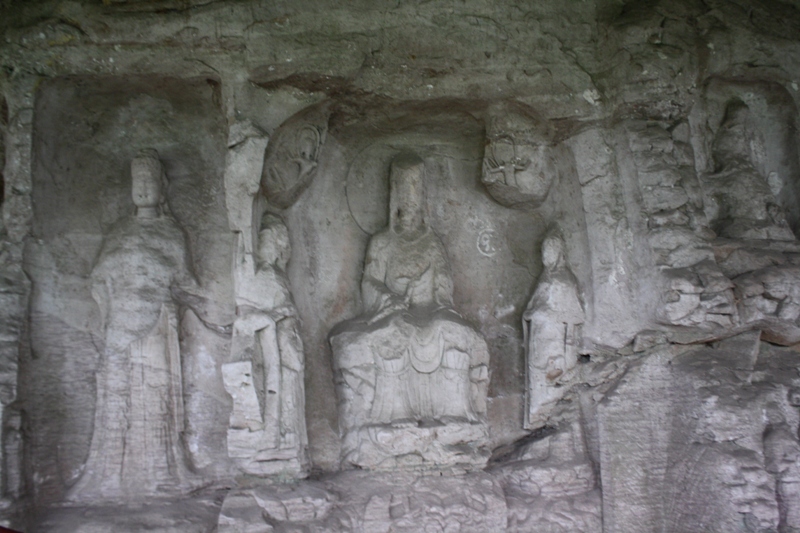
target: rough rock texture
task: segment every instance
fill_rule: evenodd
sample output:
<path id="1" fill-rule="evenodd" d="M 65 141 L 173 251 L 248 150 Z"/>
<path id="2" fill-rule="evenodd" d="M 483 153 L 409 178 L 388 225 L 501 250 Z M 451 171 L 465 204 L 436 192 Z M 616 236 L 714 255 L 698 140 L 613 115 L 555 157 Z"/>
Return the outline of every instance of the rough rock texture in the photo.
<path id="1" fill-rule="evenodd" d="M 428 2 L 205 0 L 0 0 L 0 491 L 0 521 L 28 531 L 674 531 L 800 531 L 800 240 L 800 113 L 800 4 L 793 0 L 590 0 L 579 2 Z M 136 157 L 146 149 L 160 180 L 137 180 Z"/>
<path id="2" fill-rule="evenodd" d="M 374 469 L 395 469 L 407 467 L 482 466 L 487 458 L 486 398 L 489 378 L 489 353 L 485 340 L 453 308 L 453 281 L 447 256 L 441 240 L 426 223 L 427 205 L 425 162 L 414 154 L 399 154 L 390 163 L 390 183 L 389 220 L 386 228 L 372 237 L 367 248 L 361 287 L 364 315 L 337 325 L 330 336 L 340 408 L 339 421 L 343 436 L 342 455 L 343 464 Z"/>
<path id="3" fill-rule="evenodd" d="M 297 313 L 284 271 L 290 258 L 290 246 L 287 228 L 279 218 L 268 214 L 259 223 L 257 253 L 247 254 L 245 231 L 238 234 L 233 270 L 238 315 L 233 325 L 231 344 L 231 361 L 222 365 L 221 371 L 226 390 L 233 400 L 227 442 L 229 457 L 234 458 L 242 472 L 257 475 L 288 473 L 296 474 L 304 470 L 307 462 L 307 434 L 305 421 L 304 354 L 299 332 Z"/>
<path id="4" fill-rule="evenodd" d="M 352 531 L 356 532 L 446 530 L 475 532 L 501 530 L 505 527 L 507 511 L 500 482 L 487 474 L 469 474 L 458 478 L 433 475 L 422 477 L 401 473 L 390 476 L 353 472 L 338 475 L 323 482 L 310 482 L 299 485 L 285 485 L 273 488 L 264 486 L 252 489 L 238 489 L 227 496 L 220 514 L 219 532 L 247 531 L 241 527 L 242 523 L 254 523 L 253 517 L 262 518 L 260 528 L 250 530 L 269 532 L 303 527 L 305 531 Z"/>
<path id="5" fill-rule="evenodd" d="M 795 497 L 780 497 L 782 475 L 793 479 L 794 455 L 772 452 L 776 424 L 784 434 L 778 438 L 790 440 L 783 447 L 798 440 L 789 428 L 798 414 L 793 398 L 796 375 L 796 352 L 760 342 L 758 332 L 748 332 L 708 346 L 660 349 L 631 365 L 619 383 L 598 408 L 599 443 L 601 458 L 604 527 L 624 531 L 633 520 L 642 520 L 641 531 L 687 531 L 697 529 L 719 531 L 791 531 L 797 528 Z M 648 411 L 632 412 L 628 406 L 631 401 L 648 401 Z M 792 466 L 772 467 L 772 453 L 777 453 Z M 775 476 L 776 469 L 788 473 Z M 719 502 L 713 506 L 706 505 L 708 501 Z"/>

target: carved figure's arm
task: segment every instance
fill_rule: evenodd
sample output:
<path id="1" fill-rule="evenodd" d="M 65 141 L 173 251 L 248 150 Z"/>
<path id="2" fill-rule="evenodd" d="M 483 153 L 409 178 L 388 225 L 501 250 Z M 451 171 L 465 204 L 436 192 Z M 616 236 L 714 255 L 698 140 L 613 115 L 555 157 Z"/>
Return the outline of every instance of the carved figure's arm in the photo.
<path id="1" fill-rule="evenodd" d="M 279 306 L 269 311 L 272 317 L 277 321 L 282 320 L 286 318 L 293 318 L 297 317 L 297 310 L 295 306 L 291 303 L 287 303 L 287 304 Z"/>
<path id="2" fill-rule="evenodd" d="M 221 313 L 218 314 L 224 316 L 222 323 L 215 322 L 210 316 L 209 309 L 213 307 L 220 307 L 208 294 L 196 281 L 192 284 L 184 285 L 174 284 L 169 288 L 173 299 L 179 306 L 191 309 L 200 321 L 208 328 L 219 333 L 227 335 L 231 332 L 233 317 L 226 317 Z"/>
<path id="3" fill-rule="evenodd" d="M 296 318 L 292 317 L 288 318 L 277 323 L 277 338 L 281 356 L 281 365 L 297 372 L 302 372 L 304 368 L 304 359 L 303 344 L 299 334 L 299 326 Z"/>
<path id="4" fill-rule="evenodd" d="M 530 167 L 531 163 L 531 158 L 524 158 L 516 157 L 511 160 L 511 162 L 515 171 L 522 171 L 526 170 Z"/>
<path id="5" fill-rule="evenodd" d="M 234 318 L 232 308 L 227 308 L 218 302 L 215 295 L 200 284 L 189 267 L 187 250 L 184 245 L 183 256 L 175 259 L 175 273 L 170 288 L 170 292 L 173 299 L 180 307 L 191 309 L 198 318 L 205 326 L 214 331 L 229 335 Z"/>
<path id="6" fill-rule="evenodd" d="M 249 308 L 249 310 L 239 315 L 234 324 L 236 329 L 251 334 L 257 331 L 271 327 L 275 328 L 276 322 L 274 319 L 269 313 L 263 312 Z"/>
<path id="7" fill-rule="evenodd" d="M 563 275 L 564 293 L 569 296 L 565 297 L 564 322 L 570 324 L 582 324 L 585 320 L 585 311 L 577 280 L 572 271 L 566 268 Z"/>
<path id="8" fill-rule="evenodd" d="M 382 315 L 388 310 L 404 307 L 401 296 L 395 294 L 385 285 L 385 279 L 387 267 L 386 262 L 380 242 L 374 239 L 370 243 L 365 260 L 364 274 L 362 281 L 362 301 L 365 310 Z"/>
<path id="9" fill-rule="evenodd" d="M 252 276 L 255 271 L 255 266 L 252 254 L 246 252 L 245 241 L 245 236 L 243 232 L 236 232 L 236 241 L 234 253 L 233 273 L 234 281 L 234 290 L 238 291 L 244 288 L 244 283 L 247 278 Z"/>
<path id="10" fill-rule="evenodd" d="M 443 246 L 437 239 L 436 251 L 436 255 L 432 260 L 434 268 L 433 295 L 435 303 L 441 307 L 453 308 L 453 293 L 454 289 L 452 277 Z"/>
<path id="11" fill-rule="evenodd" d="M 96 270 L 92 274 L 91 294 L 99 308 L 101 320 L 100 331 L 104 331 L 108 318 L 110 296 L 107 281 L 103 276 L 102 278 Z"/>

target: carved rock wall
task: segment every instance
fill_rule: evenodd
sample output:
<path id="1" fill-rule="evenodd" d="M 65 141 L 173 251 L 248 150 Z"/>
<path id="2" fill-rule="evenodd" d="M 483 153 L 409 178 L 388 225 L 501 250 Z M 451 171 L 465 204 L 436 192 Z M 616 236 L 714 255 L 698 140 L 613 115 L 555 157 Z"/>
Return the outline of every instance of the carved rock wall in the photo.
<path id="1" fill-rule="evenodd" d="M 168 177 L 166 192 L 168 208 L 186 233 L 195 275 L 216 297 L 207 320 L 223 324 L 232 313 L 230 262 L 231 245 L 219 179 L 223 161 L 220 114 L 212 99 L 219 88 L 204 79 L 192 81 L 162 80 L 156 85 L 138 80 L 61 79 L 41 88 L 34 130 L 36 164 L 33 171 L 35 213 L 32 234 L 37 236 L 27 244 L 25 268 L 34 286 L 30 304 L 31 350 L 21 361 L 20 380 L 29 391 L 42 391 L 20 398 L 33 432 L 42 438 L 28 450 L 35 471 L 29 472 L 31 488 L 43 498 L 55 497 L 81 474 L 94 424 L 97 361 L 105 348 L 99 310 L 91 294 L 90 275 L 104 237 L 132 211 L 129 162 L 141 146 L 157 147 Z M 202 416 L 187 415 L 186 443 L 197 466 L 202 469 L 224 459 L 222 441 L 229 404 L 217 376 L 219 363 L 212 354 L 224 351 L 230 340 L 195 327 L 182 340 L 186 413 L 203 412 Z M 61 416 L 53 416 L 54 404 L 61 410 Z M 198 320 L 185 314 L 184 320 Z"/>
<path id="2" fill-rule="evenodd" d="M 18 1 L 0 2 L 0 167 L 3 219 L 0 228 L 0 392 L 3 522 L 21 529 L 103 531 L 120 516 L 125 529 L 243 531 L 500 531 L 794 531 L 798 523 L 798 373 L 800 250 L 800 154 L 797 136 L 800 8 L 796 2 L 648 1 L 402 3 L 198 0 Z M 450 458 L 477 452 L 463 443 L 448 443 L 448 460 L 411 468 L 392 463 L 391 472 L 350 471 L 345 429 L 365 422 L 343 419 L 341 406 L 365 390 L 343 388 L 331 341 L 338 325 L 368 316 L 361 295 L 369 244 L 393 219 L 389 162 L 405 151 L 423 160 L 427 199 L 421 216 L 442 247 L 453 298 L 447 305 L 488 347 L 485 437 L 470 473 L 450 471 Z M 90 280 L 103 243 L 134 210 L 129 164 L 136 152 L 156 148 L 165 171 L 164 204 L 184 235 L 195 292 L 167 280 L 178 321 L 184 428 L 179 437 L 191 478 L 170 488 L 148 516 L 123 501 L 61 505 L 84 472 L 102 392 L 97 386 L 108 337 Z M 236 395 L 260 379 L 248 406 L 266 423 L 281 413 L 264 411 L 279 383 L 268 356 L 302 385 L 308 443 L 294 440 L 290 458 L 256 440 L 269 433 L 277 443 L 293 439 L 231 417 Z M 282 219 L 292 259 L 271 261 L 273 292 L 256 295 L 235 283 L 234 256 L 258 257 L 263 214 Z M 454 421 L 439 415 L 385 422 L 394 429 L 435 435 Z M 429 288 L 437 285 L 417 271 L 388 273 L 385 285 Z M 548 269 L 542 243 L 555 232 L 563 238 L 563 257 Z M 427 339 L 433 309 L 400 322 Z M 234 329 L 257 319 L 247 348 L 237 352 Z M 238 390 L 223 379 L 223 365 L 242 363 L 245 351 L 251 366 L 239 366 Z M 251 459 L 265 479 L 247 477 L 233 456 Z M 290 352 L 305 359 L 291 367 L 282 357 Z M 133 249 L 129 268 L 147 268 Z M 538 310 L 536 329 L 523 322 Z M 531 382 L 549 391 L 543 400 Z M 291 470 L 270 462 L 292 461 Z"/>

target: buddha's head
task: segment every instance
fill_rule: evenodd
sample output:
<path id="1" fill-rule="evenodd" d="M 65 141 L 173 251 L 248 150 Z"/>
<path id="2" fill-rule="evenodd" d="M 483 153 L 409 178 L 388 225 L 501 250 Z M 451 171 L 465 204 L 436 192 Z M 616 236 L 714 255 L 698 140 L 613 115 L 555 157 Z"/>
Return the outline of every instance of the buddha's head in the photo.
<path id="1" fill-rule="evenodd" d="M 288 229 L 279 216 L 267 213 L 262 217 L 261 224 L 261 228 L 258 235 L 257 257 L 260 264 L 267 264 L 276 266 L 281 269 L 285 270 L 290 259 L 291 251 Z"/>
<path id="2" fill-rule="evenodd" d="M 727 105 L 724 117 L 712 145 L 712 153 L 717 171 L 724 169 L 728 163 L 734 160 L 749 159 L 750 150 L 747 127 L 749 116 L 749 107 L 740 100 L 734 100 Z"/>
<path id="3" fill-rule="evenodd" d="M 163 169 L 157 151 L 152 149 L 146 149 L 139 152 L 135 158 L 131 161 L 132 195 L 133 202 L 137 209 L 136 213 L 139 218 L 154 218 L 159 216 L 160 212 L 159 208 L 162 198 L 162 185 Z"/>
<path id="4" fill-rule="evenodd" d="M 800 388 L 796 387 L 791 387 L 788 392 L 788 400 L 789 404 L 795 407 L 800 407 Z"/>
<path id="5" fill-rule="evenodd" d="M 415 154 L 403 153 L 394 158 L 391 164 L 390 175 L 390 220 L 391 228 L 395 233 L 410 235 L 416 234 L 425 229 L 425 168 L 424 161 Z"/>
<path id="6" fill-rule="evenodd" d="M 547 235 L 542 244 L 542 261 L 543 265 L 546 270 L 552 270 L 563 266 L 565 259 L 564 241 L 559 232 L 553 231 Z"/>

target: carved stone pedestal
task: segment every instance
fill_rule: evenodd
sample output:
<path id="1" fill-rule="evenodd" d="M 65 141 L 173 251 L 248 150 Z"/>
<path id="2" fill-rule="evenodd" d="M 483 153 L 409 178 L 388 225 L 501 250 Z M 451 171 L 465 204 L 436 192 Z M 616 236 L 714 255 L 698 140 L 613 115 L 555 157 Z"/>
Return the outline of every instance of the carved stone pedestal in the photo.
<path id="1" fill-rule="evenodd" d="M 346 441 L 353 444 L 348 449 L 345 455 L 347 462 L 371 469 L 422 468 L 450 466 L 462 470 L 483 466 L 488 458 L 488 452 L 480 446 L 485 442 L 487 435 L 485 424 L 464 422 L 466 423 L 437 424 L 429 427 L 422 426 L 400 428 L 378 425 L 368 425 L 355 430 L 347 436 Z"/>

